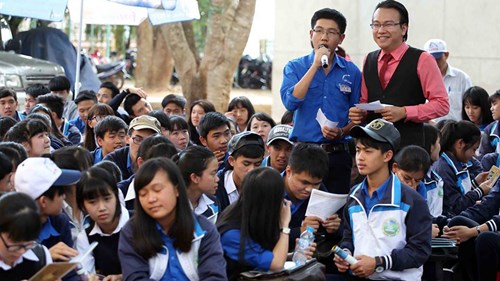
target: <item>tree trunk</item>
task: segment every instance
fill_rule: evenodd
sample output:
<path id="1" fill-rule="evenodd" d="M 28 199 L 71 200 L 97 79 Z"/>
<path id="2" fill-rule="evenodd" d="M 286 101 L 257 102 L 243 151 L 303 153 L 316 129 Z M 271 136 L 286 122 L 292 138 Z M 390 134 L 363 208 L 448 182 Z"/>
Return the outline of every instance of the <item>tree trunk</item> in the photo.
<path id="1" fill-rule="evenodd" d="M 140 87 L 148 91 L 164 90 L 168 88 L 172 74 L 174 62 L 172 58 L 172 54 L 160 29 L 152 27 L 149 21 L 144 21 L 138 26 L 137 35 L 138 48 L 137 59 L 137 67 L 135 71 L 135 83 L 136 87 Z"/>
<path id="2" fill-rule="evenodd" d="M 180 23 L 163 25 L 161 29 L 171 50 L 184 94 L 189 104 L 193 101 L 199 99 L 207 99 L 214 103 L 216 110 L 222 112 L 226 111 L 232 84 L 234 72 L 247 42 L 255 9 L 255 0 L 228 1 L 224 0 L 211 0 L 211 7 L 212 14 L 210 16 L 205 47 L 201 62 L 194 47 L 194 39 L 189 31 L 189 26 Z"/>

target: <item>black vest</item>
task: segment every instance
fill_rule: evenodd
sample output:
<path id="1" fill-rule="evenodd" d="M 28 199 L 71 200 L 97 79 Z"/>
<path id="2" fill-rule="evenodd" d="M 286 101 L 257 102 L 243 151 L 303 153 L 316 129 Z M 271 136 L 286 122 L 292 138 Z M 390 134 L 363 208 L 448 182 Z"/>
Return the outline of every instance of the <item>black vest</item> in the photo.
<path id="1" fill-rule="evenodd" d="M 409 47 L 403 56 L 385 90 L 383 90 L 378 75 L 378 58 L 380 50 L 369 53 L 366 59 L 363 71 L 366 86 L 368 90 L 368 102 L 379 100 L 382 103 L 398 106 L 409 106 L 423 104 L 426 102 L 417 72 L 418 59 L 423 51 L 415 48 Z M 401 120 L 394 124 L 401 134 L 401 141 L 400 148 L 412 144 L 423 147 L 424 143 L 424 132 L 422 123 L 408 122 Z M 377 118 L 381 118 L 381 115 L 370 112 L 367 118 L 367 123 Z"/>
<path id="2" fill-rule="evenodd" d="M 22 263 L 17 265 L 9 270 L 6 271 L 0 268 L 0 280 L 7 280 L 11 281 L 29 279 L 42 268 L 46 265 L 45 252 L 42 245 L 38 245 L 32 250 L 38 258 L 40 261 L 32 261 L 27 259 L 23 259 Z"/>
<path id="3" fill-rule="evenodd" d="M 119 240 L 120 232 L 115 233 L 109 236 L 103 236 L 96 234 L 89 236 L 89 232 L 93 229 L 95 223 L 90 220 L 91 222 L 88 228 L 85 230 L 90 244 L 95 241 L 99 243 L 97 247 L 93 250 L 93 255 L 95 262 L 95 267 L 96 273 L 104 275 L 104 276 L 122 274 L 121 266 L 119 261 L 118 254 L 118 244 Z"/>

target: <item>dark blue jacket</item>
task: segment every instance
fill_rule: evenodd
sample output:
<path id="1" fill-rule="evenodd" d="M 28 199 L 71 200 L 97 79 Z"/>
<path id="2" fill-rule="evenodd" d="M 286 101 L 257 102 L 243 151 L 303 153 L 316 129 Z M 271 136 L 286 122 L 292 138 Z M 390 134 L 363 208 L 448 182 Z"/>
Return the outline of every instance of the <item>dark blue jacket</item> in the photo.
<path id="1" fill-rule="evenodd" d="M 492 168 L 491 167 L 495 165 L 495 166 L 500 167 L 500 162 L 499 153 L 495 152 L 485 154 L 481 160 L 481 163 L 483 170 L 488 171 Z"/>
<path id="2" fill-rule="evenodd" d="M 500 222 L 499 210 L 500 208 L 500 181 L 497 182 L 492 189 L 489 194 L 482 199 L 480 204 L 476 204 L 468 208 L 459 215 L 464 216 L 473 220 L 480 224 L 486 223 L 490 231 L 495 231 L 495 232 L 499 230 Z"/>
<path id="3" fill-rule="evenodd" d="M 219 235 L 215 226 L 204 217 L 194 215 L 197 222 L 197 227 L 195 227 L 195 232 L 204 232 L 199 243 L 199 247 L 195 255 L 197 266 L 196 268 L 199 280 L 223 281 L 227 280 L 226 273 L 226 262 L 224 258 Z M 119 248 L 119 253 L 120 261 L 123 273 L 123 281 L 140 280 L 150 280 L 150 267 L 149 260 L 145 259 L 134 250 L 133 244 L 132 225 L 130 220 L 122 229 L 120 233 Z M 190 251 L 195 251 L 194 246 L 192 246 Z M 177 252 L 178 258 L 181 253 Z M 183 268 L 184 271 L 188 270 Z"/>
<path id="4" fill-rule="evenodd" d="M 440 158 L 432 165 L 432 169 L 438 174 L 440 175 L 444 182 L 443 189 L 444 193 L 443 198 L 443 215 L 447 217 L 452 217 L 457 215 L 468 207 L 474 205 L 476 201 L 480 200 L 483 195 L 483 191 L 478 187 L 472 184 L 472 180 L 469 175 L 468 166 L 458 161 L 454 156 L 446 152 L 441 154 Z M 470 184 L 468 188 L 466 185 Z"/>
<path id="5" fill-rule="evenodd" d="M 103 160 L 108 160 L 113 162 L 119 167 L 122 174 L 122 178 L 127 180 L 130 176 L 134 174 L 132 162 L 130 158 L 130 150 L 129 146 L 125 146 L 110 153 L 105 156 Z"/>
<path id="6" fill-rule="evenodd" d="M 486 127 L 483 132 L 479 149 L 479 159 L 483 159 L 481 158 L 488 153 L 495 152 L 498 142 L 499 144 L 500 138 L 500 126 L 498 126 L 498 120 L 494 121 L 487 126 Z"/>

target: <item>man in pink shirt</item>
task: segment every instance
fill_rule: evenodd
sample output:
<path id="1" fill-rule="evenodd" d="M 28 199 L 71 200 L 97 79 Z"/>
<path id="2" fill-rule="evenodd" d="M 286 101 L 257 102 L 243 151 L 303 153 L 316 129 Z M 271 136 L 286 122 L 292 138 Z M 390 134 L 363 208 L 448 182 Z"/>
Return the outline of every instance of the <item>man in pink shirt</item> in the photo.
<path id="1" fill-rule="evenodd" d="M 446 115 L 449 110 L 449 102 L 447 93 L 442 80 L 441 75 L 434 58 L 429 54 L 421 50 L 409 46 L 406 42 L 408 34 L 409 17 L 406 9 L 401 3 L 391 0 L 386 0 L 378 4 L 373 14 L 371 27 L 374 40 L 381 49 L 372 52 L 367 55 L 364 63 L 360 104 L 380 100 L 381 103 L 392 105 L 379 110 L 367 112 L 356 107 L 349 108 L 349 117 L 355 125 L 365 122 L 369 122 L 377 118 L 382 118 L 393 123 L 401 134 L 401 144 L 400 148 L 412 144 L 423 146 L 424 138 L 423 123 L 435 118 Z"/>

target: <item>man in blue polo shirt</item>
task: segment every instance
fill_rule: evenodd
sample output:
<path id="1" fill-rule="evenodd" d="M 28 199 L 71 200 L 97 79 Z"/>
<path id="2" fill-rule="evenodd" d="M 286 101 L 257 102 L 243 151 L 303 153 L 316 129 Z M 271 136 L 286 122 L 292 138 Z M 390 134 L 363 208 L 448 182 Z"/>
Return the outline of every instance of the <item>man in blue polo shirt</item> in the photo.
<path id="1" fill-rule="evenodd" d="M 322 147 L 329 155 L 329 174 L 322 180 L 330 192 L 342 194 L 348 193 L 350 186 L 350 174 L 352 163 L 348 144 L 347 134 L 352 126 L 348 119 L 348 109 L 359 101 L 361 85 L 361 71 L 352 63 L 337 55 L 335 51 L 345 38 L 346 20 L 341 13 L 333 9 L 326 8 L 315 12 L 311 20 L 310 40 L 313 51 L 308 55 L 292 60 L 285 66 L 283 82 L 280 90 L 282 101 L 287 110 L 294 111 L 294 127 L 290 137 L 291 141 L 314 143 Z M 337 127 L 321 126 L 315 120 L 320 108 L 328 120 L 338 122 Z"/>

